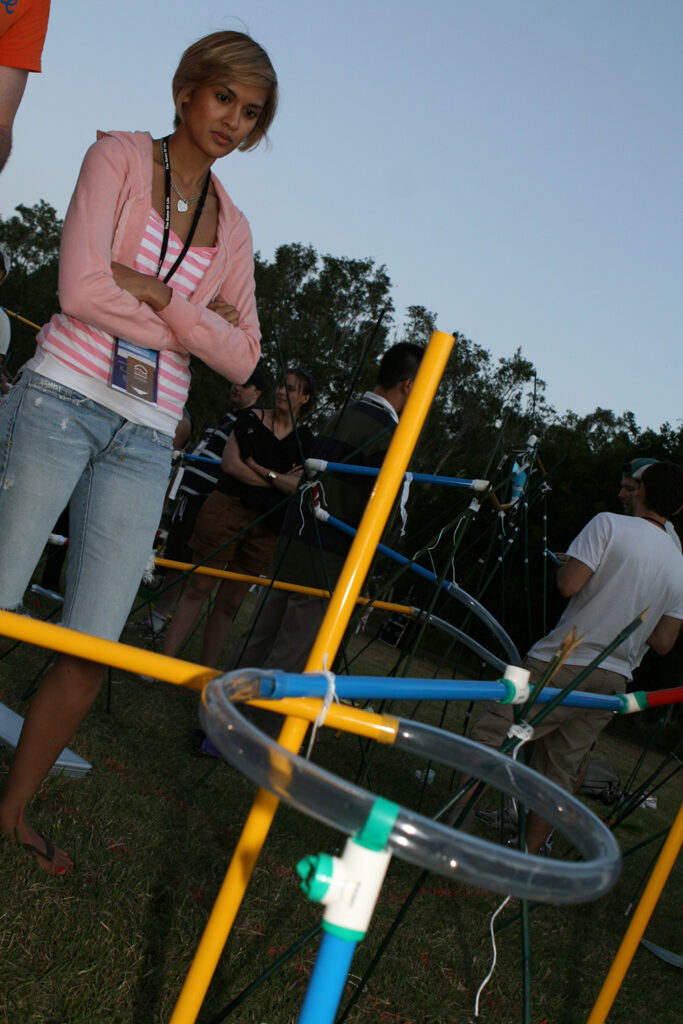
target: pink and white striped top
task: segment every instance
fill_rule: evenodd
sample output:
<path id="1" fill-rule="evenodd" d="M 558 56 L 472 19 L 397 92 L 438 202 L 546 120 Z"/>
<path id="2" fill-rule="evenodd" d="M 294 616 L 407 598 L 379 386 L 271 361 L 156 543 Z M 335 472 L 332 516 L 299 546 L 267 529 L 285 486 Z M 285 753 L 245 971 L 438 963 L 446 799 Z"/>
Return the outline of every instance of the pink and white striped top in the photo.
<path id="1" fill-rule="evenodd" d="M 114 338 L 111 334 L 93 327 L 74 317 L 61 313 L 54 315 L 38 334 L 36 355 L 28 363 L 29 368 L 49 378 L 71 387 L 130 420 L 173 434 L 176 422 L 181 418 L 190 385 L 189 355 L 168 351 L 160 351 L 157 397 L 157 405 L 153 406 L 108 387 L 114 351 Z M 191 246 L 168 284 L 187 299 L 193 294 L 216 253 L 216 248 Z M 134 265 L 135 270 L 151 276 L 155 275 L 163 236 L 163 222 L 156 210 L 152 207 Z M 177 235 L 171 230 L 166 254 L 159 276 L 163 278 L 179 255 L 182 245 Z"/>

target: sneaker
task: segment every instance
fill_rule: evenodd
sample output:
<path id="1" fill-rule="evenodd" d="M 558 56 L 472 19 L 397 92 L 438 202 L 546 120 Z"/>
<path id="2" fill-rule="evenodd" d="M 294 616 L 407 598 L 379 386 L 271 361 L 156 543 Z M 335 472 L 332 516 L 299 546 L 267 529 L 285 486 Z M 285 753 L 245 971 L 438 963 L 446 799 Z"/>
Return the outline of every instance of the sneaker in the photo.
<path id="1" fill-rule="evenodd" d="M 140 619 L 129 619 L 126 626 L 155 639 L 160 639 L 164 634 L 170 622 L 170 617 L 165 618 L 153 612 Z"/>
<path id="2" fill-rule="evenodd" d="M 475 813 L 477 818 L 489 827 L 493 828 L 500 831 L 502 826 L 504 831 L 517 831 L 518 817 L 516 810 L 512 804 L 507 804 L 502 812 L 500 809 L 491 811 L 477 810 Z"/>

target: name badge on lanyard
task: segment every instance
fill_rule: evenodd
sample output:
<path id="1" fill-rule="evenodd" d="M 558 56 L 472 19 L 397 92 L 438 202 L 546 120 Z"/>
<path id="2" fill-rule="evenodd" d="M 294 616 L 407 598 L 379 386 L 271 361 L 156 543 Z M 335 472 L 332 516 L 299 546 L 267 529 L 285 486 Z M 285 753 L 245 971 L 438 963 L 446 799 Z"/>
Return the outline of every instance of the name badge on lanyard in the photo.
<path id="1" fill-rule="evenodd" d="M 142 347 L 128 340 L 117 337 L 114 340 L 114 350 L 109 382 L 111 388 L 125 393 L 137 399 L 153 405 L 157 402 L 159 363 L 160 351 Z M 155 276 L 159 276 L 168 248 L 171 213 L 170 201 L 171 195 L 171 176 L 168 152 L 168 137 L 160 139 L 165 178 L 164 232 Z M 164 283 L 168 282 L 181 264 L 189 248 L 203 210 L 210 180 L 209 169 L 200 195 L 191 227 L 181 252 L 163 279 Z"/>
<path id="2" fill-rule="evenodd" d="M 109 386 L 113 389 L 124 392 L 135 398 L 153 405 L 157 403 L 159 352 L 141 347 L 121 338 L 116 338 Z"/>

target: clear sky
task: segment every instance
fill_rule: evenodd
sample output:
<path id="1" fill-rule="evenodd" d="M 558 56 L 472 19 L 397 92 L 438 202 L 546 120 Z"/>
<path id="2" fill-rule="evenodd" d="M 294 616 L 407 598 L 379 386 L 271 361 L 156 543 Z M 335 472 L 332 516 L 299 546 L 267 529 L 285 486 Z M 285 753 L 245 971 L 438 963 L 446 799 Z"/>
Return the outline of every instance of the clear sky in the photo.
<path id="1" fill-rule="evenodd" d="M 641 427 L 681 423 L 683 143 L 681 128 L 683 13 L 681 0 L 350 0 L 338 5 L 312 0 L 119 0 L 118 4 L 76 0 L 53 0 L 42 75 L 32 75 L 16 122 L 14 152 L 0 180 L 0 214 L 7 218 L 19 202 L 30 206 L 43 197 L 64 214 L 82 157 L 98 129 L 146 129 L 156 136 L 171 130 L 170 82 L 181 51 L 195 38 L 221 28 L 245 29 L 267 48 L 279 75 L 283 97 L 268 149 L 230 156 L 214 169 L 251 222 L 256 247 L 268 259 L 280 243 L 303 242 L 334 256 L 371 257 L 388 268 L 399 323 L 408 304 L 422 304 L 436 313 L 440 330 L 459 330 L 500 357 L 520 346 L 548 384 L 547 397 L 558 410 L 632 409 Z"/>

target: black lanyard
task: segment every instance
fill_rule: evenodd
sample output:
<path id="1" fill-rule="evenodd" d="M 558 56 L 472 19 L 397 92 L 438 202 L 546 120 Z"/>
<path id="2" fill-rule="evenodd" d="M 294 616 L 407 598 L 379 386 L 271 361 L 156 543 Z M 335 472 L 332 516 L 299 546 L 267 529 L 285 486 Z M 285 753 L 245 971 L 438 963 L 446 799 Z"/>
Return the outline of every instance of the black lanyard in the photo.
<path id="1" fill-rule="evenodd" d="M 156 275 L 158 277 L 167 251 L 170 231 L 171 209 L 171 172 L 168 151 L 168 137 L 160 139 L 162 156 L 165 174 L 164 230 Z M 172 266 L 163 279 L 164 283 L 168 282 L 182 262 L 190 246 L 203 210 L 210 180 L 210 169 L 206 177 L 197 205 L 192 224 L 188 235 L 181 252 Z"/>

